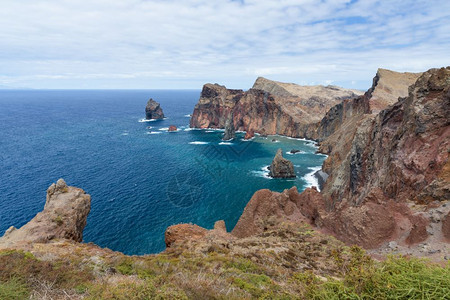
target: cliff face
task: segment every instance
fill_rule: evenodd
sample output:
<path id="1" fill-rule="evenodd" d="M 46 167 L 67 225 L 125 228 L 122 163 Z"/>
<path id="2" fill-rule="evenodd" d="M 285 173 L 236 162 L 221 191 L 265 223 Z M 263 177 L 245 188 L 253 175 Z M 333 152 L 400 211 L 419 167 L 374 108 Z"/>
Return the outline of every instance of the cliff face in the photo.
<path id="1" fill-rule="evenodd" d="M 246 92 L 239 90 L 230 90 L 218 85 L 206 84 L 203 88 L 200 99 L 193 112 L 190 123 L 190 127 L 201 128 L 224 128 L 227 119 L 232 113 L 235 129 L 243 131 L 251 131 L 263 134 L 280 134 L 293 137 L 306 137 L 315 138 L 317 124 L 329 109 L 343 100 L 357 96 L 357 91 L 349 90 L 331 86 L 300 86 L 293 84 L 286 84 L 268 80 L 263 78 L 258 78 L 252 89 Z"/>
<path id="2" fill-rule="evenodd" d="M 357 119 L 358 123 L 352 135 L 351 130 L 346 130 L 347 151 L 335 147 L 324 166 L 330 175 L 324 189 L 324 196 L 335 203 L 345 199 L 355 204 L 361 204 L 373 188 L 381 188 L 387 198 L 401 200 L 408 200 L 420 203 L 428 203 L 434 200 L 450 200 L 449 188 L 448 163 L 449 131 L 449 96 L 450 68 L 444 68 L 437 70 L 431 70 L 423 74 L 410 89 L 408 97 L 402 99 L 398 102 L 377 114 L 364 115 Z M 340 154 L 342 158 L 335 158 Z"/>
<path id="3" fill-rule="evenodd" d="M 368 94 L 370 110 L 373 113 L 377 113 L 389 106 L 397 102 L 398 97 L 404 97 L 408 96 L 408 91 L 404 89 L 415 83 L 422 73 L 410 73 L 406 72 L 402 73 L 379 68 L 373 80 L 373 84 L 372 88 L 368 90 Z"/>

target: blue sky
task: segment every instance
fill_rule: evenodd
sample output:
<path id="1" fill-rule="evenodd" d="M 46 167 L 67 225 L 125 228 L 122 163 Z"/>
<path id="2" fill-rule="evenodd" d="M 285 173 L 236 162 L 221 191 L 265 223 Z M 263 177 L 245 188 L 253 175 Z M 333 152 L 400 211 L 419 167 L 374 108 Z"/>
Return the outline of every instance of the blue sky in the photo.
<path id="1" fill-rule="evenodd" d="M 200 89 L 205 82 L 217 82 L 231 88 L 250 88 L 257 77 L 262 76 L 275 80 L 305 84 L 333 84 L 351 88 L 368 89 L 378 67 L 401 71 L 420 72 L 430 68 L 450 65 L 450 0 L 427 1 L 283 0 L 274 1 L 268 0 L 233 1 L 227 0 L 102 0 L 81 1 L 77 0 L 0 0 L 0 87 L 57 88 L 171 88 L 180 89 L 187 88 Z"/>

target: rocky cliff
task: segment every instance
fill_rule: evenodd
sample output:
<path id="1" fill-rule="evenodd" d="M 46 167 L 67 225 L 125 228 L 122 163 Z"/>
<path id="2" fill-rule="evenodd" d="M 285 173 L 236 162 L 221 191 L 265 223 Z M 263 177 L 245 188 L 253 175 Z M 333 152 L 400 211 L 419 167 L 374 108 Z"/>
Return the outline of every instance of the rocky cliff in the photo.
<path id="1" fill-rule="evenodd" d="M 19 229 L 11 227 L 6 231 L 4 236 L 0 240 L 0 248 L 4 248 L 35 243 L 46 243 L 53 240 L 63 239 L 81 242 L 87 217 L 90 211 L 90 196 L 81 189 L 75 187 L 67 186 L 63 179 L 59 179 L 56 184 L 52 184 L 47 191 L 47 197 L 44 210 L 36 215 L 33 219 Z"/>
<path id="2" fill-rule="evenodd" d="M 262 232 L 264 221 L 271 218 L 295 220 L 300 223 L 305 220 L 344 241 L 361 245 L 367 248 L 377 248 L 390 241 L 413 251 L 411 246 L 420 243 L 432 244 L 439 252 L 449 249 L 445 241 L 448 229 L 446 216 L 450 209 L 450 177 L 449 168 L 450 130 L 450 67 L 424 72 L 409 89 L 407 96 L 378 113 L 371 111 L 370 103 L 380 81 L 374 80 L 374 87 L 361 97 L 343 102 L 330 110 L 320 125 L 327 124 L 329 130 L 320 147 L 330 154 L 323 167 L 329 175 L 322 192 L 307 190 L 301 194 L 291 190 L 280 194 L 268 191 L 257 191 L 249 203 L 232 233 L 241 236 Z"/>
<path id="3" fill-rule="evenodd" d="M 313 137 L 316 131 L 317 124 L 329 109 L 343 100 L 355 97 L 362 93 L 354 90 L 348 90 L 332 86 L 301 86 L 294 84 L 287 84 L 269 80 L 260 77 L 256 81 L 252 89 L 246 92 L 239 90 L 231 90 L 216 84 L 206 84 L 203 88 L 199 101 L 195 107 L 190 122 L 190 127 L 201 128 L 224 128 L 227 119 L 232 115 L 235 130 L 247 131 L 265 134 L 280 134 L 295 137 Z"/>
<path id="4" fill-rule="evenodd" d="M 448 251 L 448 216 L 450 209 L 450 175 L 449 171 L 450 127 L 450 67 L 439 69 L 433 69 L 422 74 L 400 73 L 379 69 L 374 79 L 373 86 L 362 96 L 345 99 L 330 109 L 316 126 L 314 134 L 320 141 L 320 151 L 330 154 L 323 166 L 323 170 L 329 175 L 321 193 L 314 189 L 308 189 L 300 194 L 294 189 L 280 193 L 263 190 L 256 192 L 245 209 L 232 234 L 238 237 L 244 237 L 262 233 L 269 227 L 287 220 L 299 224 L 307 222 L 348 243 L 354 243 L 370 249 L 383 249 L 388 243 L 403 251 L 423 255 L 440 253 Z M 291 85 L 278 84 L 259 78 L 255 84 L 261 90 L 251 90 L 236 102 L 235 107 L 242 107 L 248 94 L 263 90 L 267 98 L 272 93 L 283 96 L 286 104 L 292 96 Z M 287 132 L 298 134 L 299 125 L 291 118 L 292 126 Z M 434 249 L 424 250 L 417 245 L 429 245 Z M 276 103 L 276 96 L 272 96 L 272 100 L 267 99 L 266 103 Z"/>

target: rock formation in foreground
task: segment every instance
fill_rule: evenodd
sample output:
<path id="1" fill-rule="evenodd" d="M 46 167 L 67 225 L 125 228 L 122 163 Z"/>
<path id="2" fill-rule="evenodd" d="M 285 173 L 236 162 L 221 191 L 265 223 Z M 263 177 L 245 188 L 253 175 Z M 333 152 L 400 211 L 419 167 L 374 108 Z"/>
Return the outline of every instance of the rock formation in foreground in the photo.
<path id="1" fill-rule="evenodd" d="M 79 188 L 68 186 L 63 179 L 59 179 L 56 184 L 52 184 L 47 191 L 47 197 L 43 212 L 39 213 L 30 221 L 19 229 L 11 226 L 0 239 L 0 248 L 6 248 L 16 246 L 21 244 L 40 243 L 45 243 L 54 240 L 61 239 L 72 240 L 78 242 L 82 241 L 84 227 L 86 226 L 86 220 L 90 210 L 91 197 Z"/>
<path id="2" fill-rule="evenodd" d="M 233 122 L 231 115 L 230 115 L 225 124 L 225 131 L 222 140 L 227 141 L 231 140 L 235 138 L 235 130 Z"/>
<path id="3" fill-rule="evenodd" d="M 198 102 L 194 109 L 190 122 L 190 127 L 199 128 L 224 128 L 228 119 L 232 116 L 234 126 L 236 130 L 259 133 L 264 135 L 271 134 L 278 134 L 295 137 L 309 137 L 314 138 L 315 131 L 318 123 L 329 109 L 343 100 L 356 97 L 362 93 L 357 91 L 344 89 L 333 86 L 302 86 L 271 81 L 260 77 L 256 81 L 252 89 L 246 92 L 239 90 L 228 89 L 217 84 L 205 84 Z"/>
<path id="4" fill-rule="evenodd" d="M 162 119 L 164 118 L 164 114 L 162 109 L 160 106 L 160 104 L 151 98 L 150 98 L 147 104 L 145 109 L 146 115 L 146 119 Z"/>
<path id="5" fill-rule="evenodd" d="M 270 170 L 269 175 L 274 178 L 292 178 L 296 177 L 294 170 L 293 163 L 283 157 L 282 149 L 278 149 L 276 154 L 270 166 Z"/>

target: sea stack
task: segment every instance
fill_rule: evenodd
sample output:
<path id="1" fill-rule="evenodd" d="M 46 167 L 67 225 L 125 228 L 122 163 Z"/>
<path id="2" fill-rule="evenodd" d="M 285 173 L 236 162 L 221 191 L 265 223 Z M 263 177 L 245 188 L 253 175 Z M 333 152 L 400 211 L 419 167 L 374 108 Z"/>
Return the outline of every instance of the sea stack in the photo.
<path id="1" fill-rule="evenodd" d="M 280 148 L 277 152 L 272 162 L 270 167 L 270 171 L 269 175 L 274 178 L 292 178 L 296 177 L 294 170 L 293 163 L 290 161 L 284 158 L 282 154 L 282 149 Z"/>
<path id="2" fill-rule="evenodd" d="M 231 115 L 227 120 L 225 126 L 225 132 L 223 137 L 222 140 L 227 141 L 231 140 L 235 138 L 235 130 L 232 117 Z"/>
<path id="3" fill-rule="evenodd" d="M 151 98 L 150 98 L 147 104 L 145 109 L 146 115 L 146 119 L 162 119 L 164 118 L 164 114 L 162 109 L 160 106 L 160 104 Z"/>

